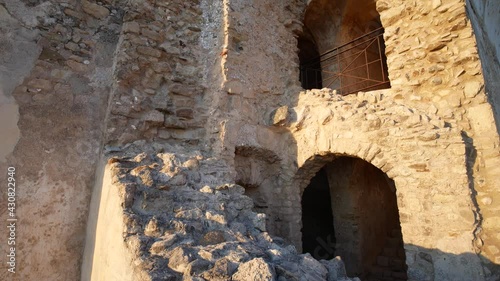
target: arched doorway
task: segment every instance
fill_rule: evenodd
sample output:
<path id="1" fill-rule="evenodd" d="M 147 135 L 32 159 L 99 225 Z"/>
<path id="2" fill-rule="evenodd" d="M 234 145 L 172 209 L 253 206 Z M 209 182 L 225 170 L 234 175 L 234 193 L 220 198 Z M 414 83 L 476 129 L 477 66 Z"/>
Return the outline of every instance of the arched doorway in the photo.
<path id="1" fill-rule="evenodd" d="M 323 168 L 312 178 L 310 183 L 304 191 L 301 204 L 302 206 L 302 247 L 304 252 L 310 253 L 317 259 L 330 259 L 335 257 L 335 236 L 332 211 L 330 191 L 326 169 Z"/>
<path id="2" fill-rule="evenodd" d="M 346 265 L 346 269 L 349 276 L 357 276 L 364 280 L 406 280 L 406 264 L 394 183 L 387 175 L 377 168 L 364 160 L 352 157 L 342 156 L 325 165 L 313 178 L 304 191 L 302 196 L 302 218 L 303 222 L 302 235 L 303 249 L 317 258 L 330 258 L 334 256 L 340 256 Z M 329 211 L 330 215 L 321 213 Z"/>
<path id="3" fill-rule="evenodd" d="M 368 91 L 390 87 L 387 68 L 383 35 L 384 31 L 376 7 L 376 0 L 312 0 L 308 6 L 305 14 L 303 31 L 298 38 L 298 43 L 300 66 L 300 81 L 304 89 L 318 89 L 324 87 L 334 89 L 339 93 L 344 95 L 361 91 Z"/>

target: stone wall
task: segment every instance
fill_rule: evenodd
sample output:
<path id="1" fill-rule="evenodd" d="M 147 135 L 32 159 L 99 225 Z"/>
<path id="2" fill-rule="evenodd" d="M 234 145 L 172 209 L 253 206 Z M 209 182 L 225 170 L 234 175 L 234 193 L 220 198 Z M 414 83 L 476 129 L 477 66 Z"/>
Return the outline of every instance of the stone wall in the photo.
<path id="1" fill-rule="evenodd" d="M 110 112 L 107 122 L 107 144 L 111 146 L 120 146 L 139 140 L 153 140 L 157 142 L 175 142 L 191 144 L 198 144 L 205 134 L 204 126 L 206 118 L 203 101 L 205 88 L 203 80 L 202 48 L 200 42 L 203 20 L 199 2 L 174 2 L 165 3 L 161 1 L 131 1 L 127 7 L 124 18 L 124 24 L 119 47 L 116 53 L 114 75 L 116 79 L 110 103 Z"/>
<path id="2" fill-rule="evenodd" d="M 450 278 L 480 280 L 482 272 L 477 255 L 469 258 L 461 265 L 462 271 L 451 270 L 450 264 L 461 263 L 459 255 L 465 253 L 475 253 L 472 246 L 474 226 L 474 211 L 471 207 L 471 200 L 465 165 L 465 145 L 458 130 L 445 126 L 445 122 L 438 116 L 425 114 L 395 103 L 384 94 L 391 90 L 373 92 L 342 98 L 325 90 L 303 92 L 299 97 L 299 105 L 289 110 L 297 116 L 288 125 L 298 145 L 297 160 L 299 169 L 293 181 L 286 186 L 284 194 L 292 201 L 292 215 L 284 216 L 288 222 L 290 237 L 295 245 L 300 245 L 300 215 L 300 202 L 301 192 L 315 173 L 338 155 L 344 155 L 361 158 L 377 167 L 395 182 L 401 226 L 405 245 L 419 245 L 418 250 L 407 248 L 406 257 L 416 255 L 422 252 L 433 257 L 436 276 L 432 272 L 425 278 Z M 407 259 L 409 268 L 418 272 L 408 271 L 410 279 L 422 274 L 417 264 Z M 447 263 L 438 263 L 442 260 L 447 260 Z M 447 216 L 450 212 L 455 216 Z"/>
<path id="3" fill-rule="evenodd" d="M 156 156 L 164 152 L 199 151 L 199 157 L 207 159 L 203 184 L 177 160 L 184 157 L 173 153 L 171 170 L 157 171 L 158 166 L 133 159 L 134 176 L 122 171 L 135 181 L 149 180 L 153 189 L 138 192 L 147 197 L 135 211 L 156 214 L 171 203 L 182 209 L 181 202 L 155 200 L 163 187 L 152 184 L 175 178 L 170 184 L 187 187 L 186 194 L 203 198 L 228 195 L 213 188 L 225 182 L 258 183 L 257 193 L 269 202 L 267 226 L 263 225 L 263 217 L 255 215 L 255 224 L 270 231 L 270 235 L 280 235 L 301 250 L 301 197 L 303 190 L 317 171 L 339 155 L 361 158 L 375 166 L 394 180 L 410 278 L 436 280 L 495 280 L 499 275 L 500 246 L 498 208 L 500 178 L 499 140 L 492 108 L 498 109 L 493 82 L 494 64 L 480 61 L 471 24 L 467 19 L 464 0 L 439 0 L 423 2 L 396 0 L 377 0 L 376 5 L 383 26 L 389 76 L 392 89 L 340 97 L 330 89 L 301 92 L 299 80 L 297 38 L 303 31 L 303 18 L 309 1 L 236 0 L 183 2 L 141 1 L 36 1 L 0 0 L 1 42 L 1 127 L 12 131 L 11 138 L 1 140 L 0 170 L 13 165 L 18 169 L 19 241 L 27 241 L 18 248 L 19 260 L 24 263 L 16 277 L 20 280 L 77 280 L 80 274 L 81 255 L 90 196 L 101 147 L 103 164 L 112 156 L 126 163 L 146 149 Z M 96 184 L 89 221 L 84 279 L 90 278 L 95 251 L 102 254 L 103 241 L 122 241 L 109 236 L 95 235 L 106 220 L 99 221 L 99 212 L 108 202 L 102 194 L 101 185 Z M 492 38 L 490 16 L 482 13 L 482 6 L 471 0 L 469 14 L 476 29 L 480 50 L 486 50 L 486 38 Z M 153 238 L 130 240 L 136 255 L 151 251 L 156 222 L 148 217 L 133 236 L 140 237 L 147 230 Z M 158 252 L 139 265 L 149 277 L 159 273 L 151 269 L 153 264 L 166 265 Z M 277 274 L 283 276 L 308 264 L 323 268 L 305 257 L 296 266 L 276 268 Z M 238 186 L 232 199 L 245 201 Z M 194 182 L 197 187 L 210 186 L 202 192 L 189 190 Z M 119 228 L 133 226 L 134 220 L 128 225 L 112 225 L 119 236 Z M 186 252 L 182 249 L 175 252 L 182 259 Z M 244 205 L 245 214 L 250 215 L 250 206 Z M 198 219 L 185 218 L 190 225 Z M 111 255 L 94 261 L 111 260 Z M 2 203 L 7 197 L 2 190 Z"/>
<path id="4" fill-rule="evenodd" d="M 5 172 L 10 165 L 16 168 L 17 200 L 17 273 L 13 275 L 7 271 L 4 262 L 0 274 L 1 280 L 75 280 L 79 278 L 88 208 L 101 141 L 109 89 L 112 79 L 113 52 L 117 43 L 121 20 L 121 8 L 110 0 L 101 5 L 84 1 L 0 1 L 1 37 L 2 118 L 0 122 L 7 125 L 8 131 L 2 131 L 2 146 L 8 140 L 8 151 L 2 150 L 0 169 Z M 7 206 L 6 188 L 1 190 L 1 206 Z M 6 208 L 1 208 L 1 217 L 6 218 Z M 5 112 L 4 95 L 8 97 L 8 106 Z M 2 172 L 0 178 L 6 183 L 6 173 Z M 0 235 L 7 237 L 4 226 Z"/>
<path id="5" fill-rule="evenodd" d="M 300 15 L 305 3 L 296 0 L 279 2 L 266 0 L 250 1 L 224 1 L 224 44 L 221 51 L 222 95 L 219 102 L 212 107 L 216 114 L 221 133 L 222 147 L 221 154 L 231 166 L 234 156 L 235 147 L 253 142 L 254 130 L 268 130 L 262 117 L 275 107 L 282 104 L 282 100 L 293 99 L 299 87 L 296 47 L 297 43 L 294 35 L 301 29 Z M 274 136 L 268 131 L 267 142 L 271 143 Z"/>
<path id="6" fill-rule="evenodd" d="M 461 130 L 467 145 L 467 162 L 470 188 L 474 196 L 473 201 L 476 206 L 476 226 L 474 243 L 476 248 L 485 258 L 485 264 L 498 263 L 498 239 L 497 208 L 494 203 L 499 195 L 499 180 L 498 175 L 499 160 L 498 155 L 499 139 L 495 126 L 492 108 L 485 91 L 483 74 L 471 22 L 466 18 L 465 1 L 433 1 L 415 5 L 400 1 L 378 1 L 377 6 L 385 31 L 386 51 L 391 82 L 394 92 L 394 99 L 426 112 L 435 113 L 444 119 L 451 126 Z M 491 265 L 490 269 L 498 275 L 498 268 Z"/>
<path id="7" fill-rule="evenodd" d="M 405 143 L 415 135 L 422 135 L 417 139 L 439 142 L 428 130 L 436 127 L 440 130 L 452 130 L 453 142 L 467 145 L 451 153 L 448 143 L 435 151 L 443 155 L 436 167 L 452 161 L 462 172 L 459 182 L 462 203 L 454 205 L 460 217 L 466 218 L 466 223 L 454 231 L 463 232 L 461 250 L 441 248 L 443 252 L 481 253 L 485 265 L 492 265 L 486 272 L 486 276 L 496 276 L 495 267 L 490 262 L 496 261 L 497 229 L 494 202 L 498 196 L 498 135 L 495 130 L 492 110 L 484 90 L 481 67 L 470 22 L 466 18 L 464 1 L 455 0 L 420 3 L 394 0 L 390 1 L 377 1 L 376 5 L 384 28 L 387 60 L 392 89 L 364 97 L 370 104 L 384 98 L 392 101 L 394 105 L 387 105 L 388 112 L 392 111 L 396 119 L 386 126 L 391 133 L 397 132 L 397 140 L 389 141 L 384 130 L 377 128 L 377 140 L 386 143 Z M 348 122 L 343 126 L 330 130 L 316 127 L 300 138 L 293 132 L 306 126 L 308 118 L 314 118 L 324 110 L 320 107 L 302 107 L 294 109 L 298 102 L 297 75 L 293 71 L 283 80 L 268 77 L 282 73 L 281 65 L 273 64 L 275 55 L 268 55 L 268 63 L 250 68 L 244 65 L 259 55 L 245 56 L 259 47 L 259 42 L 266 42 L 278 55 L 282 53 L 289 59 L 288 67 L 297 68 L 297 55 L 289 51 L 295 47 L 294 43 L 283 38 L 274 46 L 274 38 L 299 35 L 302 13 L 297 5 L 289 19 L 291 26 L 279 21 L 280 13 L 264 1 L 257 1 L 243 4 L 238 1 L 228 1 L 226 42 L 237 42 L 224 50 L 227 81 L 228 101 L 234 101 L 228 111 L 240 113 L 227 115 L 235 118 L 226 118 L 223 146 L 228 158 L 236 145 L 267 149 L 282 157 L 281 168 L 277 175 L 280 181 L 285 181 L 294 175 L 296 166 L 302 167 L 303 149 L 315 142 L 327 142 L 330 136 L 322 131 L 335 132 L 334 135 L 352 134 L 353 128 L 375 125 L 382 119 L 371 115 L 372 111 L 379 112 L 378 106 L 366 113 L 368 119 L 364 121 L 351 121 L 354 108 L 346 106 L 346 116 L 334 122 Z M 279 217 L 290 221 L 289 225 L 282 223 L 275 234 L 289 235 L 300 231 L 295 224 L 301 220 L 297 210 L 301 198 L 284 197 Z M 439 246 L 423 237 L 430 231 L 439 231 L 441 223 L 436 223 L 431 226 L 413 229 L 408 234 L 403 226 L 405 243 L 436 249 L 449 246 Z M 405 212 L 400 210 L 403 224 L 414 225 L 425 219 L 412 215 L 438 199 L 422 198 L 406 204 L 415 210 Z M 281 89 L 284 81 L 289 81 L 282 97 L 277 99 L 271 95 L 274 91 L 264 96 L 259 96 L 259 103 L 252 103 L 240 96 L 252 96 L 252 87 L 264 85 L 269 88 Z M 269 120 L 269 114 L 280 105 L 288 105 L 291 120 L 297 121 L 296 127 L 283 128 L 284 119 L 276 114 Z M 260 28 L 258 33 L 251 33 L 261 24 L 259 18 L 264 18 L 274 13 L 278 21 L 274 30 L 267 27 Z M 238 25 L 234 19 L 245 18 L 246 13 L 251 14 L 265 7 L 268 12 L 255 18 L 255 22 Z M 421 160 L 415 167 L 403 173 L 407 179 L 419 174 L 419 167 L 430 164 L 430 156 Z M 414 150 L 416 154 L 424 154 L 431 149 L 426 145 L 422 147 L 414 143 L 402 146 L 401 150 Z M 400 123 L 408 121 L 417 125 L 417 129 L 401 129 Z M 414 190 L 398 191 L 398 197 L 413 196 Z M 435 175 L 446 187 L 451 184 L 439 173 Z M 320 106 L 330 108 L 333 116 L 339 116 L 336 110 L 325 104 Z M 376 140 L 367 136 L 361 143 L 372 143 Z M 426 178 L 421 180 L 421 184 L 432 186 Z M 265 21 L 267 25 L 274 26 L 275 19 Z M 400 111 L 397 104 L 404 104 L 407 109 Z M 292 239 L 298 247 L 300 243 L 297 237 Z M 232 73 L 237 74 L 236 80 L 230 80 Z M 329 120 L 329 112 L 320 117 Z M 345 153 L 334 149 L 328 149 L 333 153 Z M 288 27 L 288 32 L 282 34 L 283 27 Z M 244 115 L 245 122 L 237 121 Z M 241 16 L 241 7 L 247 7 Z M 260 79 L 265 70 L 266 79 Z M 252 44 L 245 48 L 246 41 Z M 435 123 L 425 128 L 430 121 Z M 410 241 L 417 236 L 419 241 Z M 418 219 L 412 223 L 406 220 Z M 281 184 L 278 193 L 283 190 Z M 275 123 L 270 127 L 264 126 Z"/>
<path id="8" fill-rule="evenodd" d="M 94 262 L 91 272 L 86 272 L 85 280 L 104 280 L 108 281 L 129 280 L 147 281 L 154 280 L 305 280 L 359 280 L 347 278 L 341 259 L 318 262 L 308 254 L 299 254 L 293 246 L 287 244 L 280 238 L 273 238 L 266 231 L 265 215 L 252 212 L 252 200 L 244 194 L 244 188 L 234 184 L 218 184 L 226 180 L 227 167 L 217 159 L 205 158 L 197 151 L 185 151 L 166 145 L 163 152 L 143 152 L 135 155 L 131 150 L 123 155 L 107 155 L 109 159 L 104 169 L 103 179 L 95 185 L 103 193 L 95 235 L 99 237 L 93 254 Z"/>

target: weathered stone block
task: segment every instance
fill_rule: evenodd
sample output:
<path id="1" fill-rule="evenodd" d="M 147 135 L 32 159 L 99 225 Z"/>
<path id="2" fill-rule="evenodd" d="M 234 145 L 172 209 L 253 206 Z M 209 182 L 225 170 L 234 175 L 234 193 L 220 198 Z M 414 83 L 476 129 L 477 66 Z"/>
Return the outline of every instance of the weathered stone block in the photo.
<path id="1" fill-rule="evenodd" d="M 288 106 L 283 106 L 274 110 L 271 114 L 271 124 L 277 126 L 282 126 L 285 124 L 288 117 Z"/>
<path id="2" fill-rule="evenodd" d="M 109 10 L 106 8 L 95 3 L 90 2 L 85 0 L 82 0 L 82 8 L 84 12 L 94 17 L 100 19 L 102 19 L 106 18 L 109 14 Z"/>
<path id="3" fill-rule="evenodd" d="M 150 122 L 154 124 L 163 124 L 164 122 L 164 114 L 161 112 L 157 110 L 153 110 L 148 112 L 144 115 L 143 116 L 143 120 Z"/>
<path id="4" fill-rule="evenodd" d="M 124 23 L 122 28 L 123 32 L 128 33 L 134 33 L 138 34 L 140 31 L 140 26 L 138 22 L 132 21 L 130 22 L 128 22 Z"/>
<path id="5" fill-rule="evenodd" d="M 139 46 L 135 49 L 137 49 L 137 52 L 144 55 L 158 58 L 161 57 L 162 52 L 161 51 L 151 47 L 143 46 Z"/>
<path id="6" fill-rule="evenodd" d="M 196 257 L 193 252 L 189 249 L 185 247 L 179 246 L 174 249 L 171 254 L 169 259 L 168 266 L 175 271 L 182 273 L 186 270 L 187 267 L 190 262 L 196 259 Z"/>
<path id="7" fill-rule="evenodd" d="M 239 281 L 253 280 L 256 281 L 271 281 L 276 279 L 275 270 L 261 258 L 256 258 L 251 260 L 240 265 L 236 273 L 232 276 L 232 280 Z"/>
<path id="8" fill-rule="evenodd" d="M 180 118 L 187 119 L 193 119 L 194 117 L 194 112 L 193 110 L 188 108 L 183 108 L 185 109 L 178 109 L 176 112 L 176 116 Z"/>
<path id="9" fill-rule="evenodd" d="M 51 82 L 49 80 L 41 79 L 35 79 L 28 82 L 28 86 L 34 88 L 46 91 L 52 90 L 53 87 Z"/>
<path id="10" fill-rule="evenodd" d="M 464 86 L 464 93 L 467 98 L 473 98 L 478 94 L 482 88 L 482 83 L 481 83 L 477 81 L 469 81 L 471 82 L 466 82 Z"/>

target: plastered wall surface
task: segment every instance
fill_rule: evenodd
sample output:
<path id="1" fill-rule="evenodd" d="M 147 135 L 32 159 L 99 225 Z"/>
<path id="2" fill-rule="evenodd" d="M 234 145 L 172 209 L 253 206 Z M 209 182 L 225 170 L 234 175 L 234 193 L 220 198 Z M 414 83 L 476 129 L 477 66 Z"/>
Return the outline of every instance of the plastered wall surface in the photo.
<path id="1" fill-rule="evenodd" d="M 114 219 L 122 216 L 119 199 L 118 190 L 112 187 L 112 178 L 109 169 L 105 169 L 105 163 L 100 162 L 97 173 L 97 177 L 93 191 L 93 195 L 89 216 L 86 241 L 90 241 L 85 246 L 85 253 L 82 265 L 81 280 L 134 280 L 134 267 L 132 263 L 132 254 L 127 251 L 122 239 L 116 239 L 122 236 L 124 225 L 123 221 Z"/>
<path id="2" fill-rule="evenodd" d="M 2 109 L 2 129 L 2 142 L 10 142 L 6 146 L 2 145 L 1 170 L 6 171 L 8 167 L 15 167 L 17 209 L 16 247 L 17 261 L 15 275 L 7 271 L 6 263 L 2 262 L 1 280 L 79 280 L 88 208 L 100 146 L 111 77 L 112 58 L 119 28 L 115 20 L 119 21 L 119 14 L 116 9 L 110 17 L 111 11 L 105 8 L 105 14 L 96 14 L 95 6 L 88 7 L 86 2 L 73 1 L 62 3 L 55 1 L 35 2 L 9 1 L 0 2 L 2 37 L 1 51 Z M 6 189 L 2 189 L 1 205 L 6 206 L 7 198 Z M 1 235 L 7 237 L 6 228 L 2 228 Z M 6 182 L 6 173 L 1 174 L 2 181 Z M 6 216 L 6 208 L 2 208 L 1 215 Z"/>

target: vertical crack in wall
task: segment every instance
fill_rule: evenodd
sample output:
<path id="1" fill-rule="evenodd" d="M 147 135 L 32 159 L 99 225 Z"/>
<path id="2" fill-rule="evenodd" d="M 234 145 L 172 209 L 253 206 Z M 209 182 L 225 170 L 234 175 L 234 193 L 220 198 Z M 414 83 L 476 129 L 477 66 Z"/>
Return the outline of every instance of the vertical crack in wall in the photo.
<path id="1" fill-rule="evenodd" d="M 468 186 L 470 191 L 471 200 L 472 204 L 471 209 L 474 214 L 474 224 L 473 237 L 472 245 L 478 255 L 481 251 L 482 245 L 481 235 L 483 219 L 479 205 L 477 201 L 477 192 L 475 188 L 474 173 L 473 168 L 477 158 L 477 151 L 474 145 L 473 139 L 469 137 L 465 131 L 462 131 L 461 135 L 465 144 L 466 153 L 465 154 L 465 161 L 467 173 L 468 182 Z"/>

